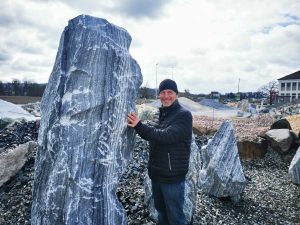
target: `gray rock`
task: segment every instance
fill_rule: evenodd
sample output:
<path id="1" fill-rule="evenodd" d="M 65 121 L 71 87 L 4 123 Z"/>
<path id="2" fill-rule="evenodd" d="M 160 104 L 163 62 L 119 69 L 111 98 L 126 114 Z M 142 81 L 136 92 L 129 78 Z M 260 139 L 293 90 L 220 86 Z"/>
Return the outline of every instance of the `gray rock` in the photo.
<path id="1" fill-rule="evenodd" d="M 36 143 L 32 141 L 30 141 L 24 144 L 21 144 L 14 148 L 8 149 L 4 151 L 0 151 L 1 152 L 0 157 L 0 187 L 7 181 L 16 174 L 23 167 L 25 163 L 28 158 L 28 155 L 34 150 L 32 149 L 36 147 Z"/>
<path id="2" fill-rule="evenodd" d="M 291 176 L 292 182 L 296 184 L 300 184 L 300 147 L 299 147 L 294 157 L 293 158 L 291 163 L 289 167 L 289 175 Z"/>
<path id="3" fill-rule="evenodd" d="M 38 117 L 42 116 L 40 114 L 40 102 L 33 102 L 35 103 L 30 103 L 22 105 L 21 107 L 28 112 L 33 115 L 37 117 Z"/>
<path id="4" fill-rule="evenodd" d="M 246 180 L 244 176 L 238 152 L 234 129 L 232 123 L 229 121 L 224 121 L 219 129 L 212 139 L 209 141 L 207 146 L 201 149 L 201 155 L 202 167 L 200 171 L 199 180 L 199 185 L 202 190 L 209 195 L 217 197 L 231 197 L 234 201 L 238 201 L 243 190 L 246 184 Z"/>
<path id="5" fill-rule="evenodd" d="M 291 126 L 288 120 L 284 118 L 285 119 L 279 119 L 272 124 L 270 129 L 287 129 L 292 130 Z"/>
<path id="6" fill-rule="evenodd" d="M 270 143 L 271 147 L 279 153 L 281 154 L 285 154 L 289 151 L 292 144 L 294 140 L 289 129 L 272 129 L 265 133 L 265 136 Z"/>
<path id="7" fill-rule="evenodd" d="M 237 111 L 237 117 L 243 117 L 244 116 L 244 112 L 241 111 Z"/>
<path id="8" fill-rule="evenodd" d="M 0 130 L 4 128 L 8 125 L 13 122 L 13 120 L 9 118 L 0 118 Z"/>
<path id="9" fill-rule="evenodd" d="M 197 198 L 198 176 L 198 172 L 200 169 L 200 159 L 199 150 L 195 142 L 194 136 L 193 139 L 191 146 L 191 152 L 190 157 L 189 170 L 186 176 L 185 189 L 185 194 L 184 211 L 186 218 L 186 224 L 190 224 L 190 222 L 192 222 L 193 215 L 195 211 L 196 207 Z M 145 193 L 145 203 L 149 209 L 150 215 L 153 220 L 157 222 L 158 220 L 158 213 L 155 208 L 154 205 L 154 201 L 152 196 L 152 192 L 151 181 L 147 173 L 144 183 Z"/>
<path id="10" fill-rule="evenodd" d="M 239 100 L 237 107 L 239 109 L 243 112 L 249 112 L 249 107 L 250 107 L 248 99 L 244 99 L 240 101 Z"/>
<path id="11" fill-rule="evenodd" d="M 120 177 L 124 171 L 132 154 L 135 137 L 134 130 L 127 127 L 127 114 L 135 109 L 135 100 L 138 88 L 142 82 L 140 67 L 130 54 L 129 49 L 131 38 L 127 31 L 110 23 L 104 19 L 82 15 L 70 20 L 62 35 L 54 67 L 41 102 L 41 121 L 38 139 L 39 145 L 35 166 L 35 177 L 33 189 L 32 220 L 32 225 L 45 224 L 99 224 L 104 225 L 119 224 L 127 224 L 127 219 L 125 211 L 116 196 L 116 187 Z"/>

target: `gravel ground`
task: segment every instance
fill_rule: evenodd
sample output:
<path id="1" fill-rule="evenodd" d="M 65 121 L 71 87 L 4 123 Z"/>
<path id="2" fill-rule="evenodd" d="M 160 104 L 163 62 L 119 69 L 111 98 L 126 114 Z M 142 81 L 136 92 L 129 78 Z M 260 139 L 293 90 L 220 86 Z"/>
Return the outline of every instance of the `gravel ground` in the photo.
<path id="1" fill-rule="evenodd" d="M 239 203 L 234 203 L 226 198 L 219 199 L 214 197 L 210 197 L 198 190 L 198 199 L 194 216 L 193 225 L 208 224 L 261 224 L 259 225 L 276 224 L 288 225 L 295 224 L 300 224 L 300 187 L 291 183 L 288 173 L 288 165 L 273 151 L 270 148 L 265 158 L 260 160 L 242 161 L 242 164 L 247 181 L 246 187 Z M 119 185 L 117 189 L 117 195 L 122 203 L 128 215 L 128 224 L 133 224 L 140 225 L 142 224 L 151 225 L 155 224 L 149 217 L 149 213 L 144 204 L 143 180 L 148 156 L 148 144 L 139 138 L 137 138 L 132 160 L 127 170 L 122 177 Z M 14 177 L 0 188 L 0 224 L 6 225 L 25 224 L 30 224 L 31 192 L 33 177 L 34 154 L 32 154 L 21 171 Z M 18 131 L 8 130 L 4 130 L 0 132 L 2 136 L 10 136 L 6 132 L 10 132 L 11 136 L 17 137 Z M 207 137 L 196 137 L 196 141 L 199 146 L 207 141 Z M 10 139 L 5 140 L 1 137 L 0 142 L 1 146 L 9 146 Z M 36 134 L 36 129 L 33 125 L 27 132 Z M 36 135 L 29 134 L 25 136 L 35 140 Z M 30 124 L 23 123 L 24 128 L 28 127 Z M 21 128 L 19 124 L 18 129 Z"/>
<path id="2" fill-rule="evenodd" d="M 247 184 L 242 196 L 242 200 L 238 203 L 235 204 L 228 199 L 220 199 L 208 196 L 200 191 L 199 189 L 198 196 L 197 208 L 195 216 L 195 224 L 262 224 L 280 224 L 284 225 L 291 224 L 300 224 L 300 187 L 291 183 L 288 173 L 288 165 L 271 149 L 269 149 L 264 159 L 247 161 L 242 160 L 242 165 L 247 182 Z"/>
<path id="3" fill-rule="evenodd" d="M 208 196 L 199 189 L 197 203 L 193 221 L 193 225 L 208 224 L 251 224 L 255 225 L 280 224 L 284 225 L 293 224 L 300 224 L 300 187 L 291 183 L 288 173 L 288 164 L 283 161 L 276 152 L 269 148 L 264 159 L 247 161 L 243 160 L 241 162 L 244 170 L 244 174 L 247 180 L 247 184 L 240 202 L 234 204 L 229 198 L 217 198 Z M 138 173 L 144 174 L 145 170 L 144 166 L 140 167 L 138 165 L 144 165 L 147 159 L 147 153 L 148 145 L 143 140 L 137 139 L 138 146 L 135 150 L 133 160 L 124 176 L 118 189 L 119 196 L 122 196 L 121 201 L 128 213 L 129 220 L 129 224 L 155 224 L 146 216 L 150 215 L 143 205 L 143 176 L 139 176 Z M 207 141 L 207 137 L 196 137 L 196 142 L 199 147 Z M 142 210 L 138 210 L 135 206 L 139 206 Z M 134 203 L 128 205 L 128 201 Z"/>

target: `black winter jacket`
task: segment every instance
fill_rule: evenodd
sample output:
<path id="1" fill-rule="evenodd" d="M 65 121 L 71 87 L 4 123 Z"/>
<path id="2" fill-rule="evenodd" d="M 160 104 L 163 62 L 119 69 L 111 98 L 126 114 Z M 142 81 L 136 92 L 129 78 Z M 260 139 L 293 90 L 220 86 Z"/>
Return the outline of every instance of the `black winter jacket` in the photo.
<path id="1" fill-rule="evenodd" d="M 173 183 L 183 181 L 188 171 L 192 133 L 192 116 L 190 112 L 185 109 L 176 101 L 169 107 L 160 108 L 159 123 L 155 126 L 144 125 L 141 121 L 135 127 L 136 132 L 144 139 L 148 140 L 150 144 L 150 150 L 148 168 L 149 177 L 153 180 L 164 183 Z"/>

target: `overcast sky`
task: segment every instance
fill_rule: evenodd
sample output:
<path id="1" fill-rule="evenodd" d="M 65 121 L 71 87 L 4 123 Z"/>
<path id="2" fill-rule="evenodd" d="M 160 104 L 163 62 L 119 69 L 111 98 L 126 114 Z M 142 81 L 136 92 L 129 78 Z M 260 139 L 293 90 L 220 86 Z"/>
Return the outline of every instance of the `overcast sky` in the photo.
<path id="1" fill-rule="evenodd" d="M 255 91 L 264 84 L 296 71 L 300 70 L 300 0 L 128 0 L 0 0 L 0 80 L 6 82 L 15 78 L 22 81 L 29 80 L 46 84 L 53 67 L 61 34 L 69 20 L 81 14 L 86 14 L 106 19 L 110 22 L 126 29 L 132 37 L 130 52 L 140 65 L 143 76 L 143 85 L 154 89 L 156 85 L 156 70 L 158 82 L 166 78 L 172 78 L 177 82 L 180 91 L 187 89 L 192 93 L 208 93 L 212 91 L 218 91 L 222 93 L 231 92 L 243 91 Z"/>

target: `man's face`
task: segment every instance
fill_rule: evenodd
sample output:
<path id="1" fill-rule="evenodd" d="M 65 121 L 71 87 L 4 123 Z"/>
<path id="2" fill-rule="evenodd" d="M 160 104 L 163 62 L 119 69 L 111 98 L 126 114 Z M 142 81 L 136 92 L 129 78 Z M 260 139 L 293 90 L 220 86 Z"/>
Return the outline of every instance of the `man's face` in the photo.
<path id="1" fill-rule="evenodd" d="M 172 105 L 175 100 L 176 100 L 177 96 L 176 92 L 172 91 L 174 90 L 167 89 L 165 90 L 164 90 L 159 93 L 159 97 L 161 102 L 163 106 L 164 107 L 168 107 Z"/>

